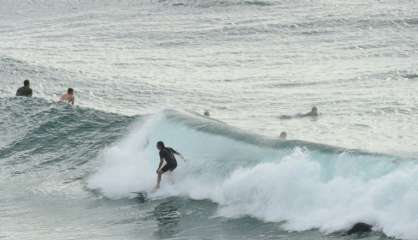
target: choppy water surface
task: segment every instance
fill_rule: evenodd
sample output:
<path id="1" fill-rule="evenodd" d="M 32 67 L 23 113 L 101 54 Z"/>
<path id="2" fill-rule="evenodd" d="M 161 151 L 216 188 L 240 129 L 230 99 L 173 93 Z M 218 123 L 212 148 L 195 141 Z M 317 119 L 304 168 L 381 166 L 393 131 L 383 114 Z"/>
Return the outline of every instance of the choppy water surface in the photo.
<path id="1" fill-rule="evenodd" d="M 417 239 L 418 209 L 417 127 L 418 53 L 418 1 L 243 1 L 239 0 L 211 1 L 47 0 L 0 0 L 0 178 L 0 238 L 13 239 L 353 239 L 339 234 L 359 220 L 374 225 L 377 232 L 364 236 L 365 239 L 387 239 L 384 235 L 402 239 Z M 154 145 L 160 138 L 183 153 L 188 160 L 176 170 L 174 186 L 166 183 L 161 191 L 149 194 L 148 200 L 134 198 L 133 191 L 149 191 L 154 184 L 157 155 Z M 279 115 L 306 112 L 314 105 L 319 106 L 320 118 L 281 120 Z M 25 78 L 31 79 L 35 99 L 24 99 L 12 97 Z M 68 86 L 76 89 L 76 107 L 72 108 L 55 102 Z M 280 131 L 287 131 L 290 141 L 277 140 Z M 199 116 L 206 109 L 210 110 L 212 119 Z"/>

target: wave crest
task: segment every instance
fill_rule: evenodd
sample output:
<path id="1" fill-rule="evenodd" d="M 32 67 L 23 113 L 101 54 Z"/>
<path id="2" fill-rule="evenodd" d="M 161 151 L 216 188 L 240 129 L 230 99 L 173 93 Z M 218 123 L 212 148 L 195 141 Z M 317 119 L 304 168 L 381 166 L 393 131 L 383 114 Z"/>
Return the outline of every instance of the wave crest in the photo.
<path id="1" fill-rule="evenodd" d="M 208 124 L 197 125 L 198 120 L 191 118 L 178 121 L 185 116 L 168 111 L 161 113 L 135 129 L 123 141 L 105 150 L 101 156 L 103 164 L 88 182 L 90 188 L 100 190 L 106 197 L 113 198 L 133 197 L 131 191 L 150 191 L 156 182 L 155 170 L 158 164 L 158 154 L 153 143 L 161 139 L 187 157 L 187 162 L 179 162 L 179 166 L 174 173 L 175 184 L 171 184 L 164 176 L 162 187 L 157 193 L 150 193 L 151 199 L 172 196 L 184 196 L 194 199 L 207 199 L 219 204 L 218 215 L 233 218 L 251 216 L 266 221 L 283 222 L 283 228 L 292 231 L 302 231 L 316 228 L 326 233 L 346 230 L 356 222 L 367 222 L 382 230 L 386 235 L 408 239 L 416 239 L 418 231 L 410 226 L 417 224 L 418 204 L 418 165 L 414 162 L 406 159 L 400 160 L 389 156 L 356 152 L 321 151 L 320 147 L 312 148 L 304 146 L 300 147 L 289 144 L 280 146 L 264 145 L 260 142 L 240 141 L 237 136 L 215 133 L 216 126 Z"/>

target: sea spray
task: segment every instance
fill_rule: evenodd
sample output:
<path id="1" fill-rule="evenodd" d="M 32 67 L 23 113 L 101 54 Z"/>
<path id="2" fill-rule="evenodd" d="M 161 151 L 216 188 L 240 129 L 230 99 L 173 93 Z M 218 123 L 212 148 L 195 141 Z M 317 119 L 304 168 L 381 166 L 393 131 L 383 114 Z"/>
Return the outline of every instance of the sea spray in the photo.
<path id="1" fill-rule="evenodd" d="M 145 151 L 150 143 L 149 136 L 150 132 L 159 121 L 162 115 L 155 115 L 142 122 L 137 123 L 129 135 L 118 143 L 104 150 L 99 156 L 103 163 L 97 172 L 89 178 L 88 183 L 89 188 L 98 190 L 108 197 L 114 199 L 131 196 L 133 192 L 141 190 L 150 190 L 155 182 L 155 174 L 154 167 Z"/>

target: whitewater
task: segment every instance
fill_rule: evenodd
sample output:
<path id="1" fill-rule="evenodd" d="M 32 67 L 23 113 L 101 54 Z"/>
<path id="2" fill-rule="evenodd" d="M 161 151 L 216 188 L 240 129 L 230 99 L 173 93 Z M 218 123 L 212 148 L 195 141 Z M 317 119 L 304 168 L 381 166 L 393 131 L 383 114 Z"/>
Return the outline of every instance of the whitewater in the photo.
<path id="1" fill-rule="evenodd" d="M 418 70 L 418 2 L 414 0 L 390 1 L 359 0 L 353 1 L 327 0 L 263 1 L 225 0 L 172 0 L 160 1 L 142 0 L 0 0 L 0 239 L 292 239 L 418 239 L 418 124 Z M 182 153 L 186 159 L 178 158 L 178 167 L 170 177 L 164 176 L 161 190 L 153 191 L 159 159 L 155 143 L 160 140 Z M 343 234 L 358 221 L 373 225 L 373 232 L 359 236 Z M 72 107 L 56 102 L 69 86 L 75 89 L 76 105 Z M 279 116 L 306 112 L 317 105 L 320 115 L 316 118 L 283 119 Z M 14 97 L 24 79 L 30 79 L 34 98 Z M 287 131 L 287 140 L 278 138 L 282 131 Z M 211 113 L 209 117 L 202 114 L 207 110 Z M 132 192 L 144 192 L 140 197 Z"/>
<path id="2" fill-rule="evenodd" d="M 356 222 L 369 222 L 390 236 L 401 236 L 411 239 L 417 238 L 416 225 L 417 227 L 418 184 L 413 182 L 418 176 L 418 165 L 413 161 L 401 160 L 388 156 L 382 156 L 363 153 L 352 153 L 327 150 L 320 146 L 301 147 L 302 143 L 275 143 L 275 149 L 267 144 L 250 144 L 234 139 L 233 135 L 219 136 L 206 132 L 206 128 L 212 129 L 217 127 L 209 124 L 197 131 L 177 122 L 170 121 L 170 113 L 167 117 L 156 116 L 148 120 L 119 143 L 103 152 L 100 158 L 104 163 L 88 181 L 88 187 L 99 190 L 106 196 L 113 199 L 136 196 L 132 192 L 151 192 L 150 198 L 158 198 L 172 196 L 182 196 L 197 200 L 208 199 L 219 204 L 218 215 L 235 218 L 249 215 L 265 221 L 286 222 L 281 226 L 287 231 L 302 231 L 319 229 L 327 234 L 350 228 Z M 171 186 L 169 181 L 164 182 L 164 187 L 156 193 L 151 193 L 155 183 L 154 164 L 149 160 L 155 158 L 155 146 L 147 142 L 154 143 L 160 139 L 174 143 L 178 149 L 183 149 L 188 159 L 175 173 L 176 183 Z"/>

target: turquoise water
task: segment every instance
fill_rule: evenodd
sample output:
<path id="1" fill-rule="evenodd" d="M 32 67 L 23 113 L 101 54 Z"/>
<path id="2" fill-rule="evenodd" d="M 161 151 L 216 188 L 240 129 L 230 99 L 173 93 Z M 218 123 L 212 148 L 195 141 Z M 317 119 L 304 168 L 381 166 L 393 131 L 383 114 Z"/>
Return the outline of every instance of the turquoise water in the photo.
<path id="1" fill-rule="evenodd" d="M 359 236 L 342 236 L 355 222 L 366 222 L 374 226 L 375 232 L 361 237 L 367 239 L 417 239 L 418 210 L 417 117 L 417 2 L 413 1 L 232 1 L 118 1 L 110 0 L 52 1 L 0 0 L 0 219 L 0 238 L 9 239 L 339 239 L 353 239 Z M 155 144 L 160 139 L 184 154 L 186 161 L 180 160 L 171 183 L 165 178 L 160 192 L 152 192 L 158 160 Z M 317 118 L 282 120 L 279 115 L 306 112 L 315 104 L 321 115 Z M 13 97 L 25 78 L 31 79 L 34 97 L 30 99 Z M 76 107 L 57 103 L 57 99 L 69 86 L 76 89 Z M 136 198 L 135 191 L 147 192 L 147 199 Z M 281 131 L 288 132 L 288 141 L 277 139 Z M 210 118 L 201 115 L 207 108 L 212 113 Z"/>

